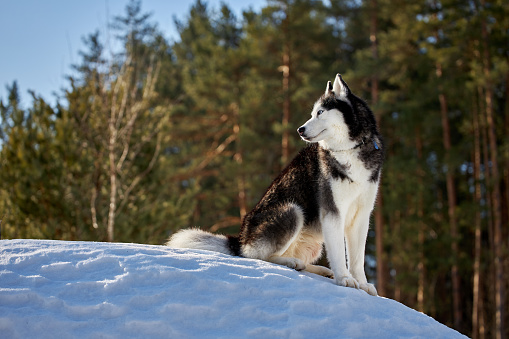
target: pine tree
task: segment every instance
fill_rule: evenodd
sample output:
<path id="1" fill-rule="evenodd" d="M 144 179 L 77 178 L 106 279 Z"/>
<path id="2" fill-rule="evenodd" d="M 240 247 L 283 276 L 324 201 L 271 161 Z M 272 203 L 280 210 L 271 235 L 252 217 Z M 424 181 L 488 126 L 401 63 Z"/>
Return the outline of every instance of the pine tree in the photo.
<path id="1" fill-rule="evenodd" d="M 5 209 L 1 214 L 8 216 L 3 221 L 3 226 L 12 232 L 8 237 L 15 235 L 22 237 L 32 237 L 72 239 L 76 239 L 76 228 L 79 212 L 72 209 L 74 198 L 68 188 L 72 178 L 66 174 L 69 163 L 62 145 L 70 143 L 69 135 L 65 131 L 70 130 L 69 125 L 63 125 L 67 122 L 62 120 L 60 114 L 48 105 L 43 99 L 32 93 L 32 107 L 26 110 L 21 109 L 19 105 L 19 95 L 15 82 L 12 87 L 8 87 L 9 97 L 7 105 L 0 104 L 3 138 L 1 151 L 2 169 L 0 174 L 2 195 L 8 197 L 8 201 L 2 203 Z"/>
<path id="2" fill-rule="evenodd" d="M 182 70 L 183 89 L 187 93 L 186 114 L 179 128 L 183 131 L 188 143 L 185 147 L 193 159 L 185 176 L 186 180 L 190 181 L 203 192 L 200 198 L 200 209 L 195 211 L 195 224 L 216 230 L 225 227 L 239 225 L 240 219 L 246 212 L 244 175 L 240 171 L 243 161 L 243 152 L 241 138 L 242 129 L 240 99 L 243 93 L 242 75 L 246 66 L 239 49 L 241 29 L 238 20 L 227 6 L 223 5 L 218 13 L 212 13 L 203 2 L 197 0 L 186 23 L 176 21 L 181 41 L 174 46 L 178 65 Z M 213 198 L 217 191 L 223 192 L 222 199 Z"/>

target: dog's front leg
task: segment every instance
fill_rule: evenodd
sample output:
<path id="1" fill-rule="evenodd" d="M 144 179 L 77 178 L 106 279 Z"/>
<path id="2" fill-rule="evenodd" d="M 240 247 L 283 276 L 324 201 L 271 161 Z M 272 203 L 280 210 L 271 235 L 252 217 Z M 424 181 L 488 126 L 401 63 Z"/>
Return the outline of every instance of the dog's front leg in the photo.
<path id="1" fill-rule="evenodd" d="M 368 294 L 376 296 L 377 295 L 377 291 L 374 285 L 367 282 L 364 267 L 365 251 L 365 247 L 369 224 L 369 220 L 371 209 L 369 208 L 364 208 L 359 210 L 351 226 L 346 228 L 346 240 L 350 271 L 352 275 L 359 283 L 359 288 L 367 292 Z"/>
<path id="2" fill-rule="evenodd" d="M 356 279 L 355 280 L 347 269 L 345 253 L 345 240 L 344 236 L 345 224 L 344 218 L 342 218 L 338 215 L 334 213 L 328 213 L 321 217 L 322 229 L 326 251 L 329 263 L 334 275 L 335 283 L 341 286 L 359 288 L 359 284 Z"/>
<path id="3" fill-rule="evenodd" d="M 367 282 L 364 266 L 366 240 L 368 232 L 370 215 L 373 208 L 377 192 L 377 185 L 371 185 L 358 199 L 353 205 L 351 211 L 351 215 L 347 216 L 347 222 L 345 234 L 349 264 L 349 269 L 352 275 L 359 283 L 359 287 L 371 295 L 377 296 L 377 291 L 374 285 Z"/>

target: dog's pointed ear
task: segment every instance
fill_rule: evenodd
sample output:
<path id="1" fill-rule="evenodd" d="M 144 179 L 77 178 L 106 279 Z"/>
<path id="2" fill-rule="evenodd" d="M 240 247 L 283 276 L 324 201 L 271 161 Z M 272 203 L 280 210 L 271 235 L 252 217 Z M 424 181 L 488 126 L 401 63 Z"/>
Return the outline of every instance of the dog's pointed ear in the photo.
<path id="1" fill-rule="evenodd" d="M 331 81 L 328 81 L 327 84 L 325 92 L 325 95 L 329 94 L 332 90 L 333 92 L 333 86 Z"/>
<path id="2" fill-rule="evenodd" d="M 339 73 L 336 76 L 333 87 L 333 90 L 338 97 L 347 99 L 350 94 L 350 90 L 348 86 L 344 81 Z"/>

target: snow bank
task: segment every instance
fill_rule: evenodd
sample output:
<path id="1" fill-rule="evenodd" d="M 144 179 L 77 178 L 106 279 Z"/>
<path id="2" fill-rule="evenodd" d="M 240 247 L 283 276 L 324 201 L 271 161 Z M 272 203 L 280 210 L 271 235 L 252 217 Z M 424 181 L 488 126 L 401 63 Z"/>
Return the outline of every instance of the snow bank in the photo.
<path id="1" fill-rule="evenodd" d="M 464 336 L 429 317 L 392 300 L 370 296 L 363 291 L 336 286 L 329 279 L 256 260 L 234 257 L 206 251 L 179 250 L 166 247 L 134 244 L 24 240 L 1 240 L 0 245 L 0 333 L 2 338 L 147 338 L 239 338 L 243 337 L 264 338 L 396 338 L 400 337 L 445 338 L 459 338 Z"/>

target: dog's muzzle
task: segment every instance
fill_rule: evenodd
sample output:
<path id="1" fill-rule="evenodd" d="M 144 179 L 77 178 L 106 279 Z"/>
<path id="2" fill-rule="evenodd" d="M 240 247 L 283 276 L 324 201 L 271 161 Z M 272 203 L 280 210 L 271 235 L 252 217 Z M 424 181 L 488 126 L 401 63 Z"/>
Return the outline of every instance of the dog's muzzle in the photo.
<path id="1" fill-rule="evenodd" d="M 298 133 L 301 137 L 304 136 L 306 128 L 303 126 L 302 126 L 298 128 L 297 131 Z"/>

